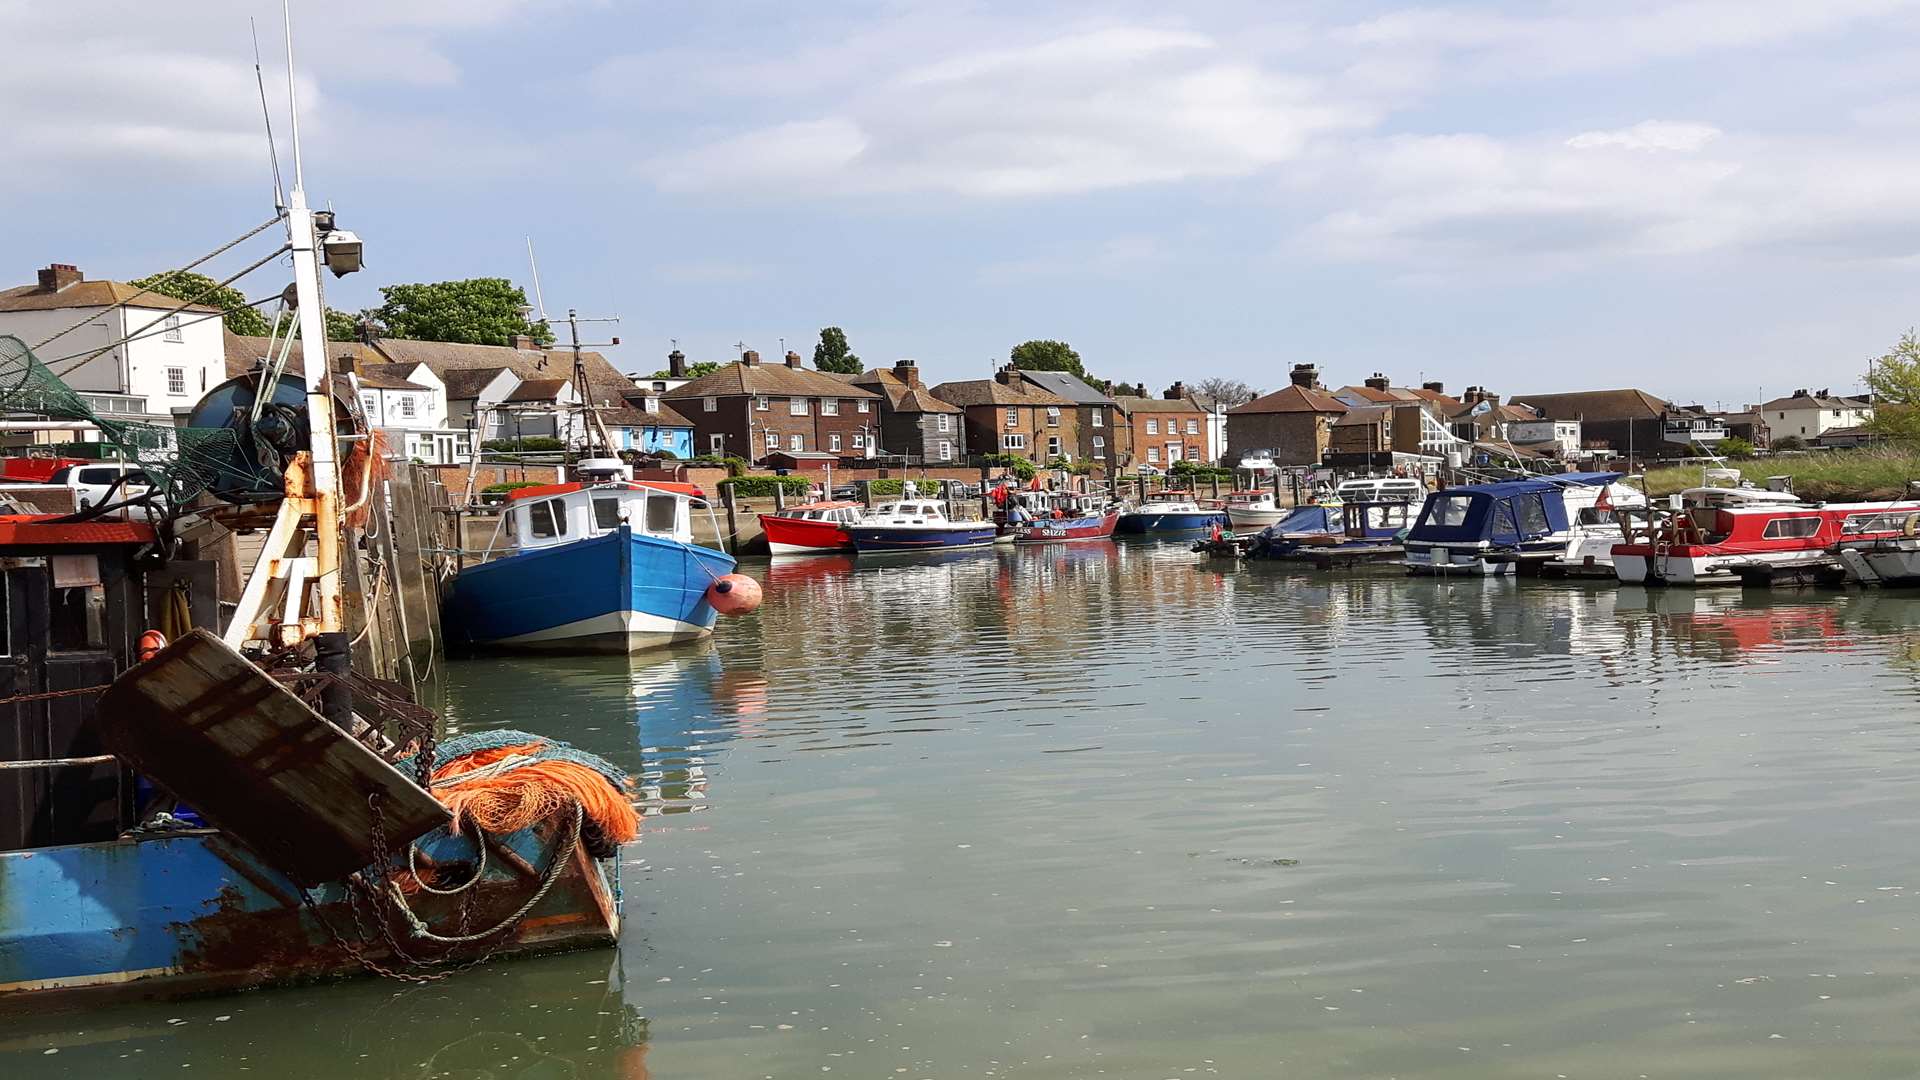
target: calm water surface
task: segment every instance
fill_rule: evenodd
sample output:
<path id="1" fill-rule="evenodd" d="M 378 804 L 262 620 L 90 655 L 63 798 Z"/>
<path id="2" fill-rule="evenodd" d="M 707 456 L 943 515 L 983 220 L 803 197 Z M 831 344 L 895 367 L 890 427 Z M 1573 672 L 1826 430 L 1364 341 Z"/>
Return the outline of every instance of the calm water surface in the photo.
<path id="1" fill-rule="evenodd" d="M 969 554 L 944 563 L 856 567 L 837 558 L 765 568 L 766 606 L 700 646 L 638 658 L 463 662 L 451 666 L 449 716 L 456 729 L 520 726 L 574 741 L 643 774 L 652 818 L 622 867 L 628 921 L 620 950 L 490 966 L 424 991 L 371 982 L 33 1019 L 0 1031 L 6 1076 L 799 1078 L 803 1077 L 1908 1077 L 1920 1072 L 1916 818 L 1920 816 L 1920 601 L 1880 594 L 1689 592 L 1370 575 L 1328 579 L 1206 565 L 1172 544 Z"/>

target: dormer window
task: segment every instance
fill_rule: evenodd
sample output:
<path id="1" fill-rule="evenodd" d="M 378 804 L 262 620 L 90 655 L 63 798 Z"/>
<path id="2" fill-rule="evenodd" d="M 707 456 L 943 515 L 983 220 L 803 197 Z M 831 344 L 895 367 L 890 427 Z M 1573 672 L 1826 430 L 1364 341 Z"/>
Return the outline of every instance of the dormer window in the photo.
<path id="1" fill-rule="evenodd" d="M 652 397 L 648 397 L 644 399 L 644 411 L 649 413 L 658 414 L 660 410 L 660 403 L 658 398 Z"/>

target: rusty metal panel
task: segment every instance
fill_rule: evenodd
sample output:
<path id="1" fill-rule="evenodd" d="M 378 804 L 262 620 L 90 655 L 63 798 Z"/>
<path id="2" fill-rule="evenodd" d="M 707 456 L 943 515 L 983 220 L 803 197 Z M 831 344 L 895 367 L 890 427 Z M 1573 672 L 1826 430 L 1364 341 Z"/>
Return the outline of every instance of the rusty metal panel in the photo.
<path id="1" fill-rule="evenodd" d="M 378 859 L 369 795 L 379 794 L 388 843 L 395 848 L 451 820 L 445 808 L 403 774 L 327 722 L 281 685 L 209 632 L 194 629 L 151 660 L 126 672 L 101 698 L 97 723 L 103 743 L 293 879 L 307 886 L 340 879 Z"/>

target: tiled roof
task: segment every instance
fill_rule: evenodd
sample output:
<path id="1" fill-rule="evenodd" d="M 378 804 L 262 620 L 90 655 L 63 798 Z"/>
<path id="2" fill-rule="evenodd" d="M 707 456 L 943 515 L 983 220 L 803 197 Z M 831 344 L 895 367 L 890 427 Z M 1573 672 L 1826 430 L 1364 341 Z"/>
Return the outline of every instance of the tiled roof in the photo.
<path id="1" fill-rule="evenodd" d="M 1802 396 L 1792 396 L 1771 400 L 1757 407 L 1761 410 L 1781 411 L 1811 408 L 1824 409 L 1858 409 L 1871 407 L 1871 402 L 1863 398 L 1814 394 Z"/>
<path id="2" fill-rule="evenodd" d="M 1509 396 L 1510 403 L 1533 408 L 1540 418 L 1598 420 L 1644 419 L 1662 417 L 1669 407 L 1667 402 L 1638 389 L 1609 390 L 1536 395 L 1516 394 Z"/>
<path id="3" fill-rule="evenodd" d="M 253 370 L 267 354 L 270 338 L 236 335 L 229 331 L 224 334 L 224 354 L 226 374 L 231 378 Z M 330 342 L 329 352 L 337 369 L 344 360 L 360 358 L 362 346 L 354 342 Z M 304 375 L 302 343 L 296 340 L 292 343 L 287 363 L 287 372 L 296 375 Z M 280 343 L 275 342 L 273 347 L 278 348 Z"/>
<path id="4" fill-rule="evenodd" d="M 1058 395 L 1076 404 L 1109 405 L 1113 403 L 1110 397 L 1068 372 L 1017 369 L 1021 378 L 1035 384 L 1044 390 Z"/>
<path id="5" fill-rule="evenodd" d="M 1202 413 L 1206 411 L 1191 398 L 1168 399 L 1130 395 L 1120 395 L 1112 398 L 1116 405 L 1125 413 L 1130 415 L 1137 412 L 1168 413 Z"/>
<path id="6" fill-rule="evenodd" d="M 1377 424 L 1391 419 L 1392 411 L 1391 406 L 1383 404 L 1351 408 L 1334 422 L 1335 427 L 1370 425 Z"/>
<path id="7" fill-rule="evenodd" d="M 47 310 L 71 308 L 110 307 L 122 304 L 133 304 L 144 308 L 172 309 L 181 302 L 169 296 L 142 290 L 135 286 L 108 280 L 84 280 L 54 292 L 43 291 L 36 285 L 20 286 L 0 291 L 0 312 Z M 221 311 L 219 307 L 203 304 L 185 306 L 184 311 L 207 313 Z"/>
<path id="8" fill-rule="evenodd" d="M 1240 415 L 1274 413 L 1345 413 L 1349 407 L 1324 393 L 1290 384 L 1281 389 L 1257 398 L 1228 410 L 1228 415 Z"/>
<path id="9" fill-rule="evenodd" d="M 962 408 L 981 405 L 1045 406 L 1071 406 L 1072 401 L 1055 393 L 1029 386 L 1013 386 L 994 379 L 979 379 L 943 383 L 930 388 L 933 396 Z"/>
<path id="10" fill-rule="evenodd" d="M 462 368 L 449 371 L 442 376 L 449 400 L 473 400 L 501 373 L 512 369 L 503 366 L 480 368 Z"/>
<path id="11" fill-rule="evenodd" d="M 870 391 L 828 374 L 804 367 L 790 368 L 783 363 L 760 363 L 752 365 L 736 362 L 664 393 L 667 398 L 675 400 L 694 398 L 750 395 L 759 396 L 864 398 L 878 396 Z"/>
<path id="12" fill-rule="evenodd" d="M 574 361 L 570 350 L 518 349 L 514 347 L 387 338 L 379 338 L 372 347 L 385 360 L 401 363 L 423 363 L 444 382 L 449 382 L 454 371 L 507 367 L 523 380 L 542 379 L 571 380 Z M 632 382 L 620 373 L 601 353 L 583 349 L 582 356 L 593 404 L 620 407 L 635 390 Z"/>
<path id="13" fill-rule="evenodd" d="M 524 379 L 505 400 L 512 402 L 552 402 L 560 396 L 569 384 L 569 380 L 561 378 Z"/>
<path id="14" fill-rule="evenodd" d="M 877 393 L 886 399 L 892 411 L 906 413 L 940 413 L 959 414 L 962 410 L 936 397 L 925 387 L 913 388 L 888 369 L 875 369 L 847 378 L 853 384 Z"/>

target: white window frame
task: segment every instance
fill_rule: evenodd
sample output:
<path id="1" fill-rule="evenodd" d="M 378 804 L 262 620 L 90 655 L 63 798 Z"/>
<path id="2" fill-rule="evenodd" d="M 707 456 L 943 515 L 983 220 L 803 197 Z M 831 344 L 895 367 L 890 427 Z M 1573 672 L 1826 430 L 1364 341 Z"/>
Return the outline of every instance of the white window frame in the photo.
<path id="1" fill-rule="evenodd" d="M 710 413 L 718 412 L 718 401 L 716 397 L 703 397 L 703 411 Z"/>
<path id="2" fill-rule="evenodd" d="M 184 339 L 181 327 L 181 319 L 177 314 L 166 318 L 163 324 L 164 329 L 163 340 L 174 343 L 182 343 Z"/>
<path id="3" fill-rule="evenodd" d="M 379 407 L 377 394 L 370 391 L 362 393 L 361 401 L 364 411 L 369 419 L 375 421 L 379 421 Z"/>
<path id="4" fill-rule="evenodd" d="M 870 413 L 870 401 L 866 399 L 858 399 L 857 411 L 862 414 Z"/>
<path id="5" fill-rule="evenodd" d="M 183 396 L 187 393 L 186 376 L 186 369 L 182 367 L 166 367 L 167 391 L 170 396 Z"/>
<path id="6" fill-rule="evenodd" d="M 952 442 L 949 440 L 941 440 L 938 445 L 939 451 L 939 460 L 946 461 L 952 460 L 953 456 Z"/>
<path id="7" fill-rule="evenodd" d="M 1150 418 L 1146 420 L 1146 433 L 1149 435 L 1159 435 L 1159 424 L 1158 419 Z"/>
<path id="8" fill-rule="evenodd" d="M 838 453 L 842 448 L 841 444 L 842 440 L 840 433 L 829 433 L 829 440 L 828 451 Z"/>
<path id="9" fill-rule="evenodd" d="M 1057 457 L 1065 457 L 1062 439 L 1059 435 L 1051 435 L 1048 437 L 1047 450 L 1049 459 Z"/>
<path id="10" fill-rule="evenodd" d="M 1093 436 L 1092 441 L 1093 457 L 1097 459 L 1105 459 L 1105 440 L 1103 436 Z"/>
<path id="11" fill-rule="evenodd" d="M 416 402 L 412 394 L 401 394 L 399 402 L 399 412 L 401 417 L 405 419 L 413 419 L 416 415 Z"/>
<path id="12" fill-rule="evenodd" d="M 1061 418 L 1061 411 L 1059 407 L 1050 405 L 1047 409 L 1047 426 L 1052 427 L 1056 427 L 1060 426 Z"/>
<path id="13" fill-rule="evenodd" d="M 780 447 L 780 439 L 778 433 L 768 428 L 764 433 L 764 441 L 766 450 L 778 450 Z"/>
<path id="14" fill-rule="evenodd" d="M 718 433 L 710 434 L 709 441 L 710 453 L 716 456 L 723 456 L 725 451 L 725 435 Z"/>
<path id="15" fill-rule="evenodd" d="M 808 398 L 803 397 L 789 397 L 789 414 L 793 416 L 805 416 L 810 415 Z"/>
<path id="16" fill-rule="evenodd" d="M 756 396 L 755 403 L 756 411 L 769 411 L 770 405 L 770 399 L 766 396 Z"/>
<path id="17" fill-rule="evenodd" d="M 1190 435 L 1198 435 L 1198 420 L 1190 418 L 1185 423 L 1185 434 Z"/>
<path id="18" fill-rule="evenodd" d="M 788 437 L 788 448 L 789 452 L 804 452 L 804 437 L 799 434 L 790 434 Z"/>
<path id="19" fill-rule="evenodd" d="M 1095 428 L 1100 428 L 1104 427 L 1104 410 L 1096 408 L 1091 413 L 1091 426 Z"/>
<path id="20" fill-rule="evenodd" d="M 660 410 L 660 400 L 656 397 L 649 396 L 643 399 L 644 405 L 644 411 L 649 413 L 658 414 Z"/>
<path id="21" fill-rule="evenodd" d="M 857 431 L 852 434 L 852 448 L 858 450 L 865 450 L 865 435 L 864 431 Z"/>
<path id="22" fill-rule="evenodd" d="M 1160 451 L 1158 447 L 1149 447 L 1147 451 L 1147 462 L 1157 464 L 1160 460 Z"/>
<path id="23" fill-rule="evenodd" d="M 1010 429 L 1017 428 L 1019 425 L 1018 415 L 1019 411 L 1017 407 L 1009 407 L 1005 409 L 1005 426 Z"/>
<path id="24" fill-rule="evenodd" d="M 1024 433 L 1004 433 L 1001 438 L 1001 449 L 1006 450 L 1026 450 L 1026 437 Z"/>
<path id="25" fill-rule="evenodd" d="M 839 399 L 835 398 L 822 399 L 820 412 L 822 416 L 839 416 Z"/>
<path id="26" fill-rule="evenodd" d="M 944 434 L 950 433 L 951 429 L 951 417 L 947 414 L 939 414 L 937 418 L 937 429 L 939 433 Z"/>

